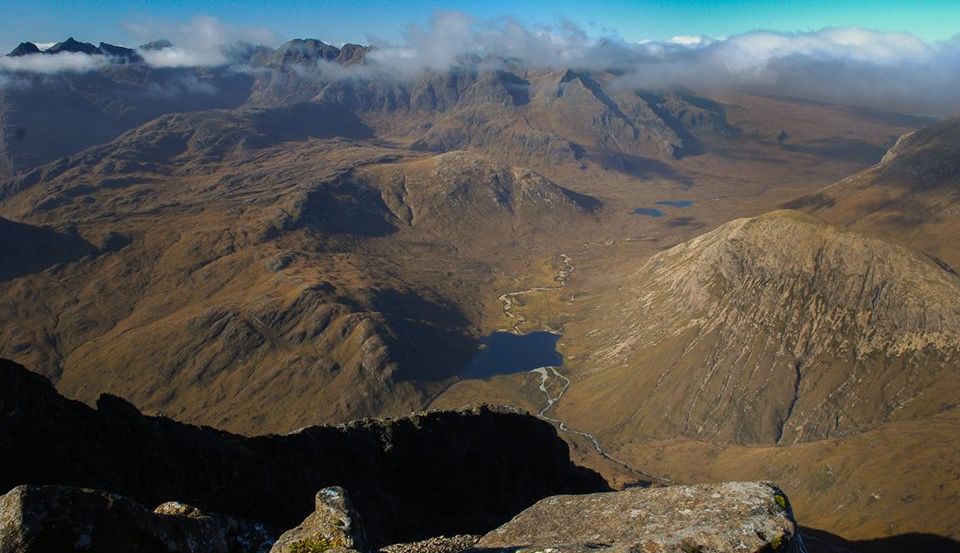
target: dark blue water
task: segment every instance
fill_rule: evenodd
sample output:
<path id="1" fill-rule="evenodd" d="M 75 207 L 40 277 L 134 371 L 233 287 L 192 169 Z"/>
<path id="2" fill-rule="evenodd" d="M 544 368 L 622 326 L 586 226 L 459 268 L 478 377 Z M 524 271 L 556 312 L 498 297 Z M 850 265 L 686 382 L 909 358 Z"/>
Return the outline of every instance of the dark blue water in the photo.
<path id="1" fill-rule="evenodd" d="M 670 206 L 668 207 L 684 208 L 692 206 L 695 202 L 692 200 L 665 200 L 656 202 L 659 205 Z"/>
<path id="2" fill-rule="evenodd" d="M 658 209 L 652 208 L 635 208 L 632 213 L 636 214 L 653 217 L 662 217 L 664 214 L 664 212 Z"/>
<path id="3" fill-rule="evenodd" d="M 549 366 L 562 366 L 563 358 L 556 350 L 556 344 L 560 336 L 549 332 L 537 331 L 521 335 L 505 332 L 495 332 L 481 341 L 485 346 L 467 366 L 463 375 L 468 378 L 484 378 L 527 371 L 537 368 Z"/>

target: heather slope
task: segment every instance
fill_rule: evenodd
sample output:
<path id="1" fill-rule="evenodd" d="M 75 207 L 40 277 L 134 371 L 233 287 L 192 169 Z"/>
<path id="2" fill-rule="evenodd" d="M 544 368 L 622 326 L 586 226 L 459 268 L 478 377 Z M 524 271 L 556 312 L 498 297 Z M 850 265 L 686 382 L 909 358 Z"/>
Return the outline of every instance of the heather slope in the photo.
<path id="1" fill-rule="evenodd" d="M 684 436 L 720 442 L 785 444 L 845 435 L 886 421 L 919 418 L 939 413 L 960 390 L 960 377 L 956 366 L 960 345 L 960 277 L 930 259 L 900 246 L 836 228 L 795 212 L 782 211 L 736 221 L 656 255 L 619 287 L 624 299 L 608 314 L 607 323 L 594 335 L 596 349 L 582 365 L 586 369 L 559 411 L 613 439 Z"/>

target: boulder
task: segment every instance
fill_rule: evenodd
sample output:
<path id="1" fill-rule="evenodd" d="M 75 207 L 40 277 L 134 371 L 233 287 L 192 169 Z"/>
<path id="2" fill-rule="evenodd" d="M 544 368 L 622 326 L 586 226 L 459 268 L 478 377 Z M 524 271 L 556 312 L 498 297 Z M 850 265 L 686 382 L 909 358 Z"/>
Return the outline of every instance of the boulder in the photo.
<path id="1" fill-rule="evenodd" d="M 775 485 L 767 482 L 734 482 L 718 484 L 629 489 L 625 491 L 574 496 L 557 496 L 541 500 L 501 527 L 485 535 L 477 544 L 478 549 L 529 549 L 562 553 L 587 553 L 599 550 L 645 552 L 776 552 L 801 553 L 805 551 L 787 496 Z"/>
<path id="2" fill-rule="evenodd" d="M 183 517 L 212 520 L 216 523 L 217 531 L 223 535 L 229 553 L 266 553 L 274 542 L 277 535 L 261 523 L 236 518 L 219 514 L 209 514 L 196 507 L 176 501 L 170 501 L 160 505 L 154 510 L 155 514 L 173 517 Z"/>
<path id="3" fill-rule="evenodd" d="M 167 503 L 152 512 L 131 499 L 103 491 L 62 486 L 21 485 L 0 497 L 0 553 L 53 553 L 73 551 L 102 552 L 175 553 L 256 553 L 272 542 L 270 534 L 262 526 L 217 515 L 206 515 L 196 508 L 177 503 Z"/>
<path id="4" fill-rule="evenodd" d="M 298 526 L 283 533 L 273 546 L 270 553 L 290 553 L 320 551 L 326 551 L 333 548 L 366 551 L 366 542 L 359 516 L 342 488 L 338 487 L 327 487 L 317 493 L 315 499 L 315 510 Z"/>

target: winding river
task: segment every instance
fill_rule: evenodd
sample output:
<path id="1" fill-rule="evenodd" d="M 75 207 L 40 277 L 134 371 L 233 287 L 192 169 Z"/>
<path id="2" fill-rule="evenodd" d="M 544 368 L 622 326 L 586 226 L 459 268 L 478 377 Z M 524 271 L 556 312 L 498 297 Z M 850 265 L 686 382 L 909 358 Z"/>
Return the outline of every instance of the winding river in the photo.
<path id="1" fill-rule="evenodd" d="M 543 366 L 528 371 L 538 374 L 540 378 L 539 388 L 545 398 L 545 403 L 538 413 L 539 417 L 555 425 L 562 431 L 582 437 L 590 441 L 597 453 L 606 459 L 628 469 L 631 473 L 639 474 L 657 481 L 664 481 L 665 479 L 650 476 L 635 469 L 626 463 L 612 456 L 604 450 L 599 441 L 590 433 L 577 430 L 572 428 L 563 420 L 552 417 L 547 414 L 569 388 L 571 384 L 571 380 L 561 372 L 559 366 Z M 534 287 L 522 290 L 502 294 L 498 298 L 503 304 L 503 313 L 514 322 L 511 333 L 520 336 L 524 335 L 520 327 L 527 321 L 524 316 L 513 312 L 515 298 L 535 293 L 560 290 L 566 286 L 574 269 L 571 258 L 566 254 L 561 254 L 562 267 L 555 278 L 558 285 Z M 561 382 L 559 390 L 554 397 L 550 391 L 550 385 L 555 379 Z"/>

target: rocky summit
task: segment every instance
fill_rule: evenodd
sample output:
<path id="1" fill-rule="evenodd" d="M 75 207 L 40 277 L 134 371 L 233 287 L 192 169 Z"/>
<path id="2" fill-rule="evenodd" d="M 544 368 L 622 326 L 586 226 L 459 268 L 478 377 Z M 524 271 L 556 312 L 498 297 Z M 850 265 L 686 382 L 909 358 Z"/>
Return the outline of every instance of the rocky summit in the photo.
<path id="1" fill-rule="evenodd" d="M 567 446 L 548 423 L 513 410 L 485 408 L 414 415 L 397 419 L 369 420 L 333 427 L 311 427 L 292 434 L 248 438 L 211 429 L 181 424 L 162 417 L 146 417 L 120 398 L 103 396 L 95 409 L 59 396 L 46 379 L 6 360 L 0 363 L 0 481 L 1 492 L 23 484 L 58 484 L 99 489 L 127 496 L 146 506 L 176 500 L 207 511 L 260 522 L 281 530 L 299 525 L 316 507 L 316 492 L 335 484 L 346 488 L 367 526 L 366 540 L 372 547 L 444 535 L 479 533 L 492 529 L 541 498 L 560 493 L 582 493 L 610 489 L 599 475 L 570 462 Z M 468 501 L 453 501 L 454 496 L 472 498 Z"/>
<path id="2" fill-rule="evenodd" d="M 482 409 L 306 429 L 291 435 L 248 438 L 143 415 L 118 397 L 103 396 L 95 409 L 60 397 L 44 378 L 5 360 L 0 365 L 0 491 L 0 553 L 79 551 L 263 552 L 298 553 L 342 549 L 369 551 L 394 543 L 390 551 L 458 551 L 473 544 L 470 534 L 480 534 L 518 516 L 480 539 L 478 548 L 547 547 L 563 551 L 636 548 L 660 551 L 802 550 L 787 497 L 775 485 L 751 483 L 653 489 L 636 488 L 617 493 L 598 493 L 609 489 L 600 476 L 570 463 L 566 446 L 547 423 L 513 411 Z"/>
<path id="3" fill-rule="evenodd" d="M 542 500 L 499 528 L 485 535 L 476 545 L 480 549 L 553 551 L 564 553 L 587 553 L 591 551 L 629 552 L 767 552 L 801 553 L 806 551 L 786 495 L 775 485 L 765 482 L 732 482 L 723 484 L 691 486 L 674 486 L 650 489 L 634 488 L 619 492 L 553 497 Z"/>
<path id="4" fill-rule="evenodd" d="M 382 553 L 458 553 L 462 551 L 537 551 L 567 553 L 587 553 L 591 551 L 681 553 L 696 551 L 718 553 L 761 552 L 806 553 L 805 546 L 785 493 L 769 482 L 735 482 L 717 485 L 677 486 L 582 495 L 561 495 L 543 499 L 478 540 L 475 536 L 436 537 L 412 543 L 395 544 L 382 548 Z M 325 551 L 372 552 L 364 540 L 365 533 L 377 534 L 376 528 L 364 524 L 341 487 L 324 488 L 316 494 L 316 509 L 301 524 L 279 536 L 261 524 L 205 513 L 194 507 L 175 502 L 165 503 L 151 512 L 128 498 L 100 491 L 59 486 L 19 486 L 0 498 L 0 553 L 44 553 L 73 550 L 103 552 L 120 551 L 206 553 L 317 553 Z"/>

